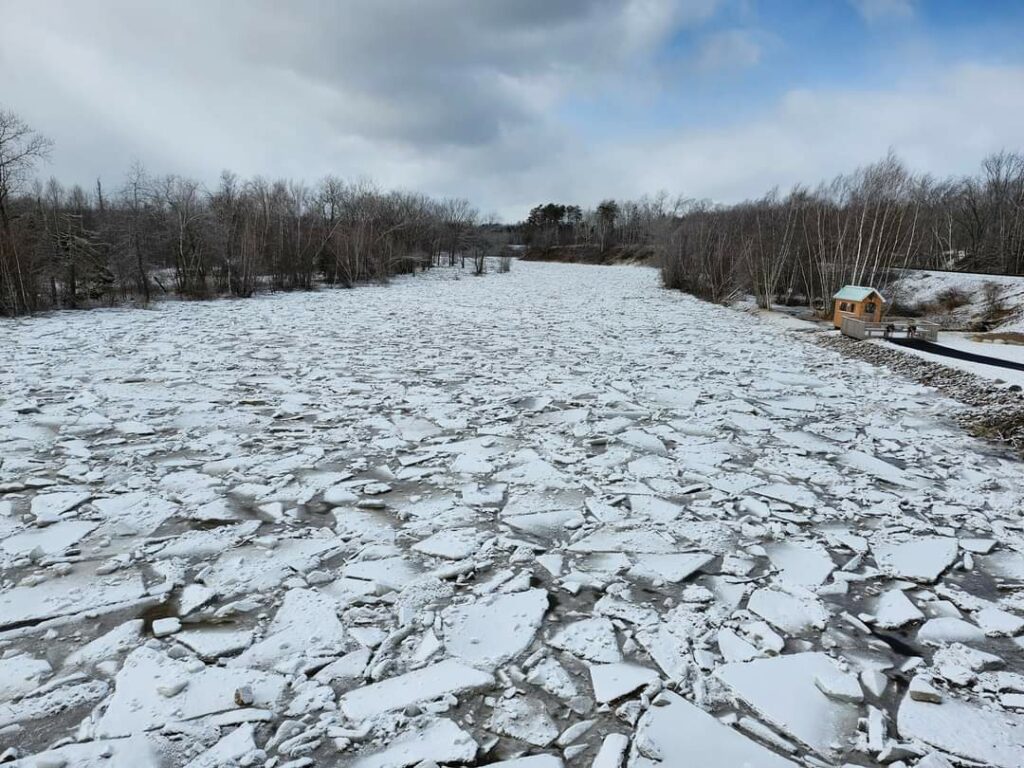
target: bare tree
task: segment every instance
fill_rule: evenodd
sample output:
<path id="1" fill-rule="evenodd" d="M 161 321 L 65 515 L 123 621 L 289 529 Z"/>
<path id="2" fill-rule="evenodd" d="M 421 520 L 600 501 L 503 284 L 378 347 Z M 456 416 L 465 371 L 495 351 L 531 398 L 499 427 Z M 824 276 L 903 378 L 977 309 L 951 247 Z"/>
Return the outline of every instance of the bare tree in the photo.
<path id="1" fill-rule="evenodd" d="M 52 145 L 51 140 L 34 130 L 12 111 L 0 108 L 0 308 L 14 314 L 31 311 L 36 308 L 34 278 L 26 272 L 19 254 L 19 245 L 14 234 L 10 204 L 12 198 L 22 190 L 37 162 L 48 158 Z"/>

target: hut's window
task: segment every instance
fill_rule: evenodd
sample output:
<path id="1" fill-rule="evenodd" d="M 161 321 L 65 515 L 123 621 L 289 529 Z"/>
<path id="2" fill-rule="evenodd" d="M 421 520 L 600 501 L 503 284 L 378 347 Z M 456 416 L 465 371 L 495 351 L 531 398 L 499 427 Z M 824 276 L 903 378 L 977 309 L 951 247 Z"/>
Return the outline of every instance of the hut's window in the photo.
<path id="1" fill-rule="evenodd" d="M 866 312 L 870 313 L 874 313 L 876 310 L 876 303 L 870 302 L 865 305 Z"/>
<path id="2" fill-rule="evenodd" d="M 840 307 L 840 311 L 847 311 L 848 307 L 847 303 L 845 302 L 841 302 Z"/>

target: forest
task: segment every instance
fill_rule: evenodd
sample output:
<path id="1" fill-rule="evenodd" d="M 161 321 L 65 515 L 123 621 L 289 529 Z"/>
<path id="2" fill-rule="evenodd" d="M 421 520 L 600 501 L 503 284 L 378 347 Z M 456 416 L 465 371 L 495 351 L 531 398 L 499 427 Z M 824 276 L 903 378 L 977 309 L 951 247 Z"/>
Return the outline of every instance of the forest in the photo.
<path id="1" fill-rule="evenodd" d="M 115 188 L 64 186 L 56 178 L 42 183 L 33 175 L 52 150 L 52 143 L 11 111 L 0 110 L 0 314 L 14 315 L 61 308 L 72 309 L 173 296 L 189 298 L 248 297 L 265 290 L 309 290 L 321 285 L 348 287 L 470 258 L 475 272 L 483 273 L 489 255 L 505 254 L 501 268 L 508 269 L 507 243 L 526 245 L 526 256 L 563 260 L 580 251 L 608 262 L 624 256 L 660 266 L 665 286 L 721 303 L 752 293 L 761 307 L 801 303 L 829 312 L 833 293 L 846 283 L 886 286 L 897 268 L 924 268 L 1018 275 L 1024 273 L 1024 154 L 1003 151 L 985 158 L 977 174 L 942 180 L 912 172 L 893 152 L 880 161 L 812 187 L 801 186 L 731 205 L 661 193 L 636 200 L 605 200 L 592 209 L 557 202 L 536 206 L 522 223 L 501 226 L 493 214 L 485 219 L 467 199 L 434 199 L 418 192 L 384 191 L 369 182 L 350 182 L 329 174 L 315 184 L 262 177 L 243 179 L 226 170 L 211 190 L 197 180 L 177 175 L 152 175 L 136 162 Z"/>
<path id="2" fill-rule="evenodd" d="M 51 151 L 52 143 L 11 111 L 0 110 L 0 314 L 14 315 L 61 308 L 73 309 L 169 296 L 204 298 L 222 295 L 247 298 L 262 290 L 307 290 L 321 284 L 347 287 L 431 267 L 441 262 L 471 259 L 475 271 L 483 272 L 486 255 L 494 252 L 496 228 L 482 221 L 479 213 L 466 199 L 434 199 L 414 192 L 384 191 L 368 182 L 351 183 L 329 174 L 313 186 L 288 180 L 243 179 L 226 170 L 212 190 L 196 180 L 177 175 L 152 176 L 136 162 L 116 188 L 107 190 L 99 180 L 92 189 L 35 180 L 33 174 Z"/>
<path id="3" fill-rule="evenodd" d="M 784 195 L 775 189 L 758 198 L 730 206 L 661 194 L 634 201 L 605 200 L 592 210 L 556 203 L 536 206 L 521 227 L 521 238 L 531 249 L 557 259 L 559 251 L 590 247 L 599 253 L 641 251 L 660 264 L 664 284 L 716 302 L 726 302 L 745 294 L 753 294 L 762 308 L 778 303 L 804 303 L 830 312 L 832 295 L 845 283 L 885 286 L 896 268 L 941 269 L 1011 275 L 1024 274 L 1024 154 L 1002 152 L 986 157 L 976 175 L 941 180 L 911 172 L 892 152 L 880 161 L 812 188 L 799 186 Z"/>

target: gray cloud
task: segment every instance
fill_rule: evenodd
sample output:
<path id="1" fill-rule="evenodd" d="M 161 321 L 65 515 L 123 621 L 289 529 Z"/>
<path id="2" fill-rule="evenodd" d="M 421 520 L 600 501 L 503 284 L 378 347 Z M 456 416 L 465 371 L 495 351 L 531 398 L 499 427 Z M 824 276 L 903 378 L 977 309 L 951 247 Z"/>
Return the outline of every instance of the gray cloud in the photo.
<path id="1" fill-rule="evenodd" d="M 607 195 L 632 195 L 663 188 L 698 196 L 754 195 L 775 183 L 821 178 L 840 163 L 865 162 L 891 144 L 900 146 L 907 125 L 914 125 L 912 149 L 945 173 L 952 158 L 980 158 L 979 143 L 946 131 L 929 130 L 920 113 L 960 114 L 1022 102 L 1019 72 L 1002 73 L 998 93 L 984 76 L 973 79 L 970 89 L 950 87 L 950 72 L 935 72 L 932 82 L 887 93 L 795 92 L 754 120 L 675 131 L 652 125 L 639 132 L 611 124 L 601 139 L 565 116 L 571 105 L 603 103 L 643 125 L 648 98 L 671 91 L 679 79 L 758 66 L 764 40 L 755 29 L 724 30 L 717 17 L 725 0 L 524 0 L 512 2 L 383 0 L 242 0 L 158 2 L 154 0 L 41 0 L 7 5 L 0 31 L 0 67 L 19 76 L 6 79 L 0 99 L 57 141 L 50 172 L 69 182 L 117 184 L 134 157 L 156 172 L 180 172 L 212 182 L 223 167 L 245 175 L 286 176 L 314 180 L 329 172 L 439 195 L 466 195 L 484 209 L 517 217 L 539 199 L 561 199 L 592 203 Z M 675 66 L 665 66 L 666 47 L 683 31 L 696 41 Z M 1004 123 L 994 123 L 983 150 L 997 148 L 1008 131 L 1020 129 L 1015 110 Z M 904 121 L 862 119 L 862 109 L 881 103 Z M 845 127 L 860 125 L 872 140 L 860 141 Z"/>

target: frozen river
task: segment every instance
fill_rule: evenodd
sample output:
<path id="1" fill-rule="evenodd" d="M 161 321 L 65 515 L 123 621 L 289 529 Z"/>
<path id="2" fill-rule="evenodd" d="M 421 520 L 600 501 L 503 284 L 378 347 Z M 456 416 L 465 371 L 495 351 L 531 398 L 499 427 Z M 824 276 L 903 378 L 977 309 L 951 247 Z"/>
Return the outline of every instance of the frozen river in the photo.
<path id="1" fill-rule="evenodd" d="M 20 766 L 236 766 L 396 768 L 423 763 L 483 765 L 528 756 L 506 768 L 699 766 L 705 768 L 890 764 L 942 768 L 964 759 L 1006 768 L 1024 765 L 1024 559 L 1022 466 L 963 433 L 948 417 L 956 404 L 923 387 L 812 345 L 805 335 L 659 288 L 656 270 L 516 263 L 511 274 L 476 277 L 444 270 L 378 287 L 0 321 L 0 752 Z"/>

